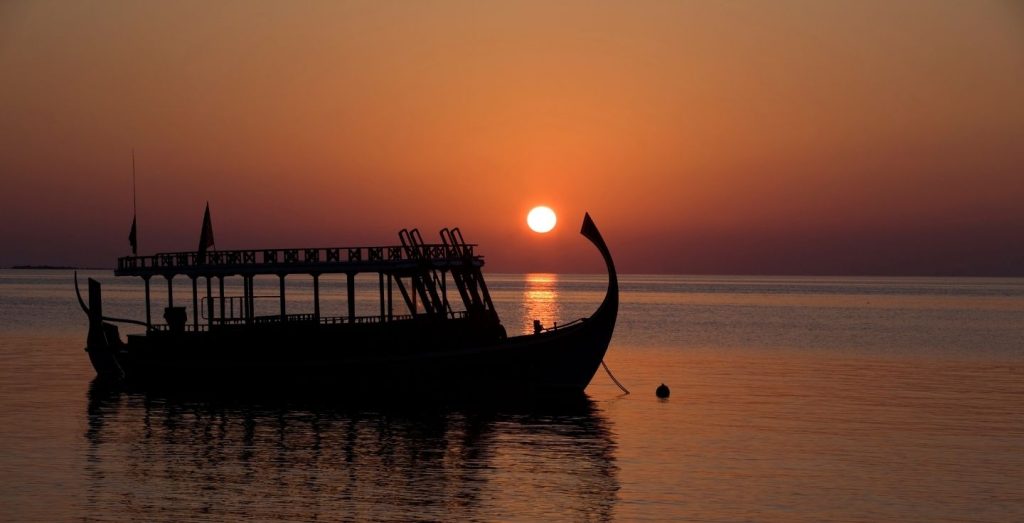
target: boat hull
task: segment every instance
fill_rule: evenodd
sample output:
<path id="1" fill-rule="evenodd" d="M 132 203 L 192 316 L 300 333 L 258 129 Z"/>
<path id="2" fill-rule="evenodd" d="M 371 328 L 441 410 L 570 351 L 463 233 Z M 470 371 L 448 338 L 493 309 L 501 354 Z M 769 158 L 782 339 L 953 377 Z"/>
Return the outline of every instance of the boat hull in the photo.
<path id="1" fill-rule="evenodd" d="M 495 326 L 462 326 L 451 320 L 434 325 L 422 321 L 420 325 L 352 326 L 347 329 L 325 329 L 317 327 L 236 329 L 231 332 L 188 333 L 130 336 L 124 345 L 108 344 L 87 349 L 99 376 L 137 386 L 166 388 L 307 389 L 376 395 L 452 391 L 494 394 L 583 391 L 590 382 L 606 352 L 612 333 L 590 319 L 565 327 L 528 336 L 505 337 L 495 332 Z"/>

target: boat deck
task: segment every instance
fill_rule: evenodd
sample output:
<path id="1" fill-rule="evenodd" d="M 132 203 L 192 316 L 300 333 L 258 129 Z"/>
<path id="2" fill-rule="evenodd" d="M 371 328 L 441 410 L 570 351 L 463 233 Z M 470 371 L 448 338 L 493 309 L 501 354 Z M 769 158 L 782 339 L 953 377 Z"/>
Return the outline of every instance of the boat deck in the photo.
<path id="1" fill-rule="evenodd" d="M 345 273 L 348 315 L 337 322 L 360 323 L 355 308 L 355 276 L 360 273 L 378 273 L 380 312 L 372 317 L 385 321 L 395 321 L 393 288 L 397 288 L 403 303 L 412 317 L 423 316 L 456 318 L 461 313 L 453 308 L 447 296 L 448 280 L 453 283 L 467 312 L 497 318 L 481 270 L 485 260 L 474 252 L 476 244 L 466 243 L 459 228 L 440 230 L 441 243 L 425 243 L 418 229 L 403 229 L 398 233 L 401 244 L 388 246 L 227 250 L 201 250 L 119 258 L 115 276 L 140 276 L 145 282 L 146 317 L 145 324 L 149 330 L 160 330 L 153 324 L 150 291 L 152 277 L 163 277 L 167 282 L 167 307 L 164 315 L 173 330 L 181 330 L 187 319 L 185 307 L 175 307 L 173 279 L 181 274 L 192 281 L 192 330 L 201 331 L 200 310 L 205 306 L 206 329 L 236 322 L 247 324 L 304 322 L 309 320 L 288 314 L 286 299 L 286 275 L 305 274 L 313 278 L 313 322 L 331 322 L 320 310 L 320 275 Z M 273 321 L 256 316 L 254 278 L 267 275 L 279 278 L 279 312 Z M 242 277 L 243 294 L 239 297 L 225 295 L 225 278 Z M 199 282 L 205 278 L 205 296 L 201 297 Z M 218 294 L 214 296 L 213 279 L 217 280 Z M 94 290 L 90 286 L 90 300 Z"/>

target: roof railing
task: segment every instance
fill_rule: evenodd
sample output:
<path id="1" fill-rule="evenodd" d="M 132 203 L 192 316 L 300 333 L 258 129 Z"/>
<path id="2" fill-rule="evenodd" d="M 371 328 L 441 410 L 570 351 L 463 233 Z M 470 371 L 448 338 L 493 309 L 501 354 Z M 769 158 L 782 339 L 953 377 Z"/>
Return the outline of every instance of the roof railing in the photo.
<path id="1" fill-rule="evenodd" d="M 285 265 L 342 265 L 366 262 L 395 262 L 421 260 L 448 261 L 474 258 L 473 250 L 475 244 L 452 245 L 448 244 L 419 244 L 415 250 L 402 246 L 306 248 L 296 249 L 262 249 L 211 251 L 201 253 L 197 251 L 161 253 L 149 256 L 131 256 L 118 258 L 118 270 L 211 268 L 222 267 L 251 267 Z"/>

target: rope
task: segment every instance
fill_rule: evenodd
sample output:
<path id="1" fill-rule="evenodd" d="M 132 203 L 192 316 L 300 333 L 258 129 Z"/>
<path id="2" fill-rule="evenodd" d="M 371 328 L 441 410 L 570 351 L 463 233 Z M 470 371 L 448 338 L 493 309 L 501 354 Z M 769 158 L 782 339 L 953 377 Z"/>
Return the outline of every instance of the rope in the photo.
<path id="1" fill-rule="evenodd" d="M 611 379 L 627 396 L 631 392 L 623 386 L 614 376 L 608 367 L 602 359 L 601 364 L 604 368 Z"/>

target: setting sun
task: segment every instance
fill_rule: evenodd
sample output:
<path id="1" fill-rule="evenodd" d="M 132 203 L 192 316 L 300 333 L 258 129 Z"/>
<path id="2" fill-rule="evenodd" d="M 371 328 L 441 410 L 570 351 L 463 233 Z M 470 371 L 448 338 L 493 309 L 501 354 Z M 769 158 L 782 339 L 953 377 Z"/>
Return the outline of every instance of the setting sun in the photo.
<path id="1" fill-rule="evenodd" d="M 530 229 L 538 233 L 546 233 L 550 231 L 555 227 L 557 219 L 555 213 L 551 208 L 544 206 L 536 206 L 528 213 L 527 220 Z"/>

